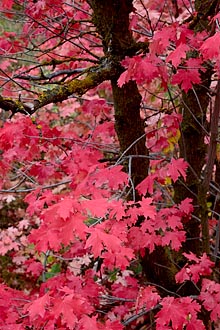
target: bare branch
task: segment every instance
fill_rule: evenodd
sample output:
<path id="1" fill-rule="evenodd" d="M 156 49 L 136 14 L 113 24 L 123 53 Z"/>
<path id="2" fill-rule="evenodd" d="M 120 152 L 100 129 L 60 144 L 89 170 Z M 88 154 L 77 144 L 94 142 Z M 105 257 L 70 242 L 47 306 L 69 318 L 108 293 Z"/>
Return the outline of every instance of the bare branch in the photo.
<path id="1" fill-rule="evenodd" d="M 50 80 L 59 76 L 64 75 L 69 76 L 78 73 L 82 73 L 87 69 L 83 68 L 77 68 L 72 70 L 70 69 L 61 70 L 48 74 L 44 74 L 42 71 L 41 74 L 39 76 L 27 75 L 22 74 L 18 74 L 13 77 L 13 79 L 18 78 L 23 80 L 34 81 L 46 80 Z M 59 84 L 59 81 L 58 82 Z"/>
<path id="2" fill-rule="evenodd" d="M 18 112 L 27 114 L 31 114 L 40 108 L 46 105 L 53 103 L 61 102 L 65 100 L 70 96 L 74 94 L 82 95 L 91 89 L 96 87 L 104 81 L 109 80 L 118 73 L 118 67 L 114 64 L 106 59 L 105 59 L 99 66 L 95 66 L 88 69 L 87 76 L 83 79 L 75 79 L 71 81 L 67 82 L 62 85 L 46 91 L 39 95 L 39 98 L 34 100 L 32 105 L 26 104 L 19 100 L 15 101 L 10 98 L 5 98 L 0 95 L 0 108 L 6 111 L 12 111 L 13 114 Z"/>

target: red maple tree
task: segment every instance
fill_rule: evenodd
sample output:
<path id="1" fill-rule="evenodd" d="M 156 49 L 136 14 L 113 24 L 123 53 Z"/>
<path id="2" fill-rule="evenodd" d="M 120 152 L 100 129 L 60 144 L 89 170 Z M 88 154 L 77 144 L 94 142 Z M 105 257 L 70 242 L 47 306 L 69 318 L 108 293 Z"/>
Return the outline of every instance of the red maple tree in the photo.
<path id="1" fill-rule="evenodd" d="M 4 330 L 101 329 L 218 329 L 220 320 L 219 271 L 220 212 L 219 197 L 220 175 L 218 126 L 220 106 L 219 65 L 220 61 L 219 0 L 177 0 L 173 1 L 129 0 L 67 0 L 10 0 L 2 0 L 0 6 L 1 13 L 0 50 L 0 214 L 1 218 L 0 229 L 0 328 Z"/>

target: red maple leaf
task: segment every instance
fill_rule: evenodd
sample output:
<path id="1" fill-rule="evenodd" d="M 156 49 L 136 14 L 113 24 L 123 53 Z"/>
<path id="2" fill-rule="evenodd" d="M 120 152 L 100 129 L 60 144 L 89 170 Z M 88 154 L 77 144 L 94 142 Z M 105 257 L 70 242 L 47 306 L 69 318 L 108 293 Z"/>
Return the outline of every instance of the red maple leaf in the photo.
<path id="1" fill-rule="evenodd" d="M 75 237 L 79 238 L 84 240 L 86 236 L 86 232 L 87 228 L 86 224 L 84 223 L 87 218 L 79 213 L 75 212 L 67 221 L 61 221 L 57 223 L 58 235 L 58 241 L 63 244 L 67 245 L 75 240 Z M 53 229 L 56 230 L 56 227 Z"/>
<path id="2" fill-rule="evenodd" d="M 177 68 L 180 63 L 181 63 L 182 59 L 185 59 L 186 57 L 186 52 L 191 48 L 186 44 L 181 43 L 179 46 L 177 46 L 175 50 L 171 53 L 170 53 L 166 59 L 166 63 L 167 62 L 171 61 L 173 66 Z"/>
<path id="3" fill-rule="evenodd" d="M 103 264 L 103 266 L 105 266 L 109 269 L 120 268 L 121 270 L 125 270 L 129 265 L 130 264 L 130 260 L 134 258 L 134 254 L 133 249 L 122 246 L 119 251 L 112 253 L 114 252 L 109 251 L 105 252 L 102 254 L 102 258 L 104 259 Z"/>
<path id="4" fill-rule="evenodd" d="M 162 309 L 158 312 L 156 316 L 157 318 L 156 322 L 157 324 L 157 328 L 161 330 L 164 329 L 170 329 L 170 321 L 172 325 L 172 329 L 183 329 L 186 325 L 186 329 L 190 329 L 189 325 L 194 323 L 195 320 L 197 320 L 197 315 L 200 311 L 201 307 L 198 303 L 189 297 L 176 298 L 172 297 L 166 297 L 159 303 L 162 305 Z M 196 324 L 200 325 L 199 329 L 205 330 L 204 323 L 200 322 Z"/>
<path id="5" fill-rule="evenodd" d="M 199 258 L 191 252 L 190 253 L 190 254 L 183 253 L 183 255 L 190 261 L 176 274 L 175 278 L 177 282 L 178 283 L 182 283 L 187 280 L 192 281 L 196 283 L 198 282 L 201 276 L 206 276 L 211 274 L 212 272 L 212 268 L 214 264 L 205 253 L 200 257 Z"/>
<path id="6" fill-rule="evenodd" d="M 35 276 L 38 277 L 42 274 L 43 268 L 43 266 L 41 262 L 37 261 L 32 258 L 30 259 L 29 259 L 24 263 L 28 266 L 26 271 L 28 272 L 26 273 L 30 273 Z"/>
<path id="7" fill-rule="evenodd" d="M 207 309 L 205 310 L 211 311 L 211 318 L 214 322 L 220 319 L 220 284 L 208 279 L 203 279 L 202 285 L 202 289 L 199 298 L 202 302 L 203 306 Z"/>
<path id="8" fill-rule="evenodd" d="M 214 35 L 206 39 L 203 44 L 200 48 L 200 50 L 202 54 L 204 59 L 208 59 L 208 60 L 217 58 L 218 56 L 219 58 L 220 50 L 220 32 L 216 32 Z"/>
<path id="9" fill-rule="evenodd" d="M 150 195 L 153 193 L 154 183 L 154 182 L 157 177 L 157 175 L 155 174 L 149 174 L 136 188 L 139 193 L 140 194 L 145 195 L 148 191 Z"/>
<path id="10" fill-rule="evenodd" d="M 88 302 L 85 298 L 81 296 L 74 293 L 65 297 L 64 297 L 61 311 L 64 319 L 65 320 L 67 325 L 71 328 L 75 322 L 75 318 L 73 316 L 73 320 L 72 317 L 73 315 L 77 315 L 78 320 L 82 315 L 87 314 L 91 314 L 94 310 L 94 309 Z"/>
<path id="11" fill-rule="evenodd" d="M 152 55 L 148 55 L 144 58 L 143 58 L 139 56 L 135 56 L 132 58 L 126 58 L 126 59 L 122 61 L 122 65 L 126 67 L 127 69 L 126 71 L 122 73 L 118 80 L 118 86 L 121 87 L 130 80 L 134 80 L 138 83 L 140 84 L 144 82 L 149 82 L 151 81 L 158 76 L 160 72 L 159 71 L 156 64 L 161 61 L 160 60 Z"/>
<path id="12" fill-rule="evenodd" d="M 198 69 L 179 69 L 177 73 L 172 77 L 172 84 L 177 84 L 181 85 L 181 87 L 185 92 L 189 92 L 187 91 L 192 88 L 193 84 L 199 84 L 201 81 L 200 75 Z"/>
<path id="13" fill-rule="evenodd" d="M 34 320 L 37 316 L 40 316 L 42 318 L 44 317 L 46 310 L 46 306 L 50 304 L 50 299 L 49 292 L 48 292 L 41 297 L 34 300 L 33 302 L 26 304 L 25 308 L 29 313 L 30 320 Z"/>
<path id="14" fill-rule="evenodd" d="M 50 228 L 50 230 L 48 230 L 48 226 L 47 226 L 44 224 L 42 224 L 39 229 L 33 229 L 30 234 L 28 238 L 28 240 L 32 243 L 34 243 L 37 251 L 45 252 L 49 249 L 53 249 L 57 252 L 60 248 L 60 243 L 57 238 L 57 232 Z"/>
<path id="15" fill-rule="evenodd" d="M 81 205 L 87 210 L 89 210 L 91 215 L 98 217 L 104 217 L 108 212 L 111 206 L 111 203 L 105 198 L 99 198 L 101 199 L 83 200 L 81 201 Z"/>
<path id="16" fill-rule="evenodd" d="M 89 229 L 86 231 L 90 233 L 90 235 L 86 242 L 85 248 L 91 248 L 92 253 L 93 253 L 95 258 L 101 255 L 101 254 L 105 247 L 108 251 L 115 252 L 120 251 L 121 241 L 119 238 L 111 234 L 106 233 L 102 230 L 96 227 L 96 228 Z"/>
<path id="17" fill-rule="evenodd" d="M 116 166 L 115 166 L 108 168 L 101 168 L 97 170 L 93 175 L 92 173 L 92 177 L 96 186 L 100 187 L 107 183 L 109 188 L 112 189 L 117 189 L 121 186 L 123 186 L 128 183 L 128 175 L 124 172 L 123 171 L 123 167 L 120 165 Z"/>
<path id="18" fill-rule="evenodd" d="M 155 288 L 156 287 L 148 286 L 146 287 L 140 287 L 136 303 L 136 312 L 137 312 L 143 309 L 143 308 L 150 309 L 156 305 L 159 302 L 161 298 L 159 294 L 157 292 Z"/>
<path id="19" fill-rule="evenodd" d="M 147 198 L 142 197 L 142 200 L 139 202 L 141 206 L 140 210 L 139 208 L 137 208 L 138 213 L 140 211 L 140 215 L 144 215 L 147 218 L 154 218 L 156 214 L 156 209 L 154 205 L 152 205 L 153 199 L 149 197 Z"/>
<path id="20" fill-rule="evenodd" d="M 189 215 L 187 214 L 191 214 L 194 208 L 192 204 L 192 199 L 188 198 L 187 198 L 182 201 L 181 202 L 179 205 L 179 207 L 180 211 L 181 211 L 186 214 Z"/>
<path id="21" fill-rule="evenodd" d="M 51 220 L 59 217 L 65 220 L 73 213 L 74 207 L 76 207 L 76 204 L 73 198 L 65 197 L 60 201 L 55 204 L 50 206 L 50 207 L 43 212 L 42 217 L 43 219 L 47 219 L 46 218 Z"/>
<path id="22" fill-rule="evenodd" d="M 80 330 L 100 330 L 100 328 L 97 322 L 97 317 L 95 316 L 90 317 L 86 315 L 82 315 L 81 319 L 79 321 Z"/>
<path id="23" fill-rule="evenodd" d="M 186 162 L 183 158 L 176 159 L 172 158 L 170 164 L 168 164 L 168 168 L 167 173 L 171 178 L 175 183 L 181 174 L 185 180 L 186 178 L 186 170 L 188 166 Z"/>
<path id="24" fill-rule="evenodd" d="M 2 4 L 0 5 L 2 8 L 3 9 L 11 10 L 12 6 L 14 2 L 14 0 L 2 0 Z"/>
<path id="25" fill-rule="evenodd" d="M 199 262 L 199 258 L 192 252 L 188 253 L 183 253 L 183 254 L 189 261 L 193 261 L 197 263 Z"/>
<path id="26" fill-rule="evenodd" d="M 170 43 L 170 41 L 175 41 L 176 39 L 176 27 L 174 23 L 173 25 L 169 26 L 164 26 L 161 30 L 155 31 L 152 42 L 151 41 L 150 48 L 151 52 L 155 52 L 153 53 L 159 54 L 163 53 L 169 45 Z"/>
<path id="27" fill-rule="evenodd" d="M 152 233 L 148 233 L 143 230 L 143 232 L 140 228 L 134 227 L 132 227 L 129 231 L 128 237 L 130 246 L 136 251 L 140 250 L 143 252 L 145 247 L 147 247 L 149 249 L 150 253 L 155 249 L 155 245 L 160 245 L 161 241 L 161 237 L 153 232 Z"/>
<path id="28" fill-rule="evenodd" d="M 162 238 L 162 245 L 165 246 L 170 244 L 173 250 L 178 251 L 182 245 L 182 244 L 185 240 L 186 239 L 185 235 L 185 231 L 166 231 L 163 237 Z"/>

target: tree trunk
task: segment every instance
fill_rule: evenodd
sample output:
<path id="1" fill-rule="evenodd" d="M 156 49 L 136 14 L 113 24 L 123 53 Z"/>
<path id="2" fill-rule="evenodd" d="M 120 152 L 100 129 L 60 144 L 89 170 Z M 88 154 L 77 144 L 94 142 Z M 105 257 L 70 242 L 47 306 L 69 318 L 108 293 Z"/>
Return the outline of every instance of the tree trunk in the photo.
<path id="1" fill-rule="evenodd" d="M 132 1 L 128 0 L 119 1 L 115 0 L 108 1 L 96 0 L 89 1 L 93 11 L 93 20 L 98 32 L 102 38 L 103 48 L 105 55 L 113 61 L 118 68 L 118 74 L 111 80 L 113 95 L 115 114 L 115 128 L 119 141 L 121 153 L 125 156 L 123 164 L 130 177 L 131 191 L 130 198 L 137 199 L 138 197 L 134 191 L 134 187 L 144 179 L 148 173 L 149 161 L 147 157 L 148 153 L 145 143 L 145 138 L 144 123 L 140 117 L 140 109 L 141 97 L 135 81 L 130 81 L 121 88 L 118 87 L 117 82 L 120 75 L 123 71 L 120 62 L 125 56 L 131 54 L 133 48 L 135 48 L 135 43 L 129 29 L 129 13 L 133 10 Z"/>
<path id="2" fill-rule="evenodd" d="M 183 157 L 189 164 L 186 181 L 184 185 L 179 182 L 175 185 L 175 200 L 177 203 L 188 197 L 193 199 L 194 213 L 193 217 L 189 222 L 185 224 L 185 228 L 187 235 L 187 240 L 184 249 L 187 252 L 191 251 L 198 255 L 207 250 L 207 241 L 206 244 L 206 249 L 204 250 L 204 244 L 200 241 L 201 219 L 202 217 L 202 232 L 207 232 L 207 226 L 203 227 L 203 223 L 207 223 L 208 219 L 207 202 L 207 189 L 203 189 L 202 179 L 203 180 L 202 170 L 206 162 L 207 147 L 204 140 L 204 139 L 207 134 L 207 125 L 206 118 L 208 106 L 210 101 L 209 90 L 211 83 L 212 69 L 207 65 L 205 72 L 201 73 L 201 83 L 197 85 L 187 93 L 182 92 L 182 103 L 183 119 L 181 127 L 181 137 L 179 145 L 180 151 L 180 157 Z M 190 26 L 195 32 L 202 31 L 210 31 L 212 27 L 209 18 L 214 16 L 216 12 L 218 4 L 217 0 L 210 1 L 208 0 L 205 1 L 195 0 L 195 8 L 197 12 L 197 15 Z"/>
<path id="3" fill-rule="evenodd" d="M 201 182 L 201 175 L 202 169 L 205 163 L 205 158 L 207 150 L 207 147 L 204 140 L 206 133 L 205 129 L 206 125 L 206 115 L 209 102 L 208 89 L 211 83 L 211 70 L 207 70 L 202 76 L 203 77 L 201 85 L 194 86 L 194 89 L 189 91 L 187 94 L 183 92 L 182 99 L 183 121 L 181 127 L 181 138 L 179 143 L 180 151 L 180 157 L 183 157 L 189 164 L 186 181 L 184 185 L 180 182 L 175 183 L 175 200 L 177 203 L 186 198 L 192 198 L 194 207 L 194 217 L 189 222 L 185 224 L 185 229 L 187 233 L 187 240 L 184 248 L 187 252 L 191 251 L 196 254 L 199 255 L 201 251 L 200 234 L 200 209 L 198 206 L 202 203 L 206 204 L 206 200 L 198 198 Z"/>
<path id="4" fill-rule="evenodd" d="M 132 188 L 136 187 L 148 174 L 149 161 L 147 157 L 148 151 L 145 145 L 145 137 L 144 124 L 140 117 L 140 107 L 141 97 L 135 81 L 130 81 L 121 88 L 118 87 L 117 81 L 123 70 L 120 65 L 120 61 L 127 55 L 132 55 L 132 49 L 135 49 L 134 41 L 129 29 L 129 13 L 133 10 L 132 1 L 126 0 L 121 1 L 113 0 L 109 1 L 95 0 L 88 1 L 93 10 L 93 21 L 102 38 L 103 47 L 106 57 L 110 57 L 118 67 L 118 74 L 111 80 L 113 95 L 115 114 L 115 128 L 119 141 L 121 153 L 127 156 L 124 166 L 126 170 L 130 175 Z M 147 249 L 146 254 L 142 260 L 143 270 L 148 280 L 165 287 L 169 289 L 173 289 L 175 285 L 175 276 L 177 269 L 172 259 L 169 249 L 157 247 L 151 255 Z M 138 200 L 139 196 L 133 190 L 128 199 L 134 199 Z M 143 157 L 134 157 L 136 156 L 145 156 Z"/>

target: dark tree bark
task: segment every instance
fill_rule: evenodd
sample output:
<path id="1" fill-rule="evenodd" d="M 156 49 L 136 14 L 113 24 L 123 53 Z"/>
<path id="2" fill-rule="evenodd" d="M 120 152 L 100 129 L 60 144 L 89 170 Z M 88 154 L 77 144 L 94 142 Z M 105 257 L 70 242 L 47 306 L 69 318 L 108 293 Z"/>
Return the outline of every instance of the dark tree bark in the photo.
<path id="1" fill-rule="evenodd" d="M 209 69 L 201 76 L 203 77 L 201 85 L 194 86 L 194 90 L 190 90 L 187 94 L 183 92 L 182 99 L 183 119 L 181 127 L 181 137 L 179 145 L 180 149 L 180 157 L 183 157 L 189 164 L 186 181 L 184 185 L 179 181 L 175 186 L 175 200 L 177 203 L 186 198 L 192 198 L 195 209 L 194 212 L 194 216 L 185 226 L 188 240 L 185 245 L 185 248 L 187 252 L 191 251 L 199 255 L 201 251 L 200 234 L 200 210 L 199 205 L 202 201 L 198 201 L 198 195 L 201 183 L 201 175 L 202 169 L 205 163 L 205 158 L 207 150 L 207 147 L 204 141 L 206 133 L 205 127 L 206 125 L 206 118 L 207 108 L 210 100 L 208 94 L 208 90 L 211 83 L 211 70 Z"/>
<path id="2" fill-rule="evenodd" d="M 115 114 L 115 128 L 119 141 L 121 153 L 131 159 L 124 163 L 127 171 L 130 170 L 131 179 L 131 183 L 134 187 L 144 179 L 148 173 L 149 160 L 145 157 L 134 157 L 137 156 L 147 156 L 148 152 L 145 146 L 144 127 L 144 123 L 140 117 L 140 110 L 141 96 L 135 82 L 131 81 L 127 83 L 121 88 L 118 88 L 117 81 L 122 71 L 120 61 L 127 55 L 134 54 L 135 48 L 135 42 L 129 29 L 129 14 L 133 11 L 132 0 L 126 0 L 121 1 L 113 0 L 109 1 L 95 0 L 89 1 L 93 11 L 93 20 L 98 32 L 101 36 L 105 55 L 113 61 L 118 68 L 118 72 L 111 80 L 113 95 Z"/>

